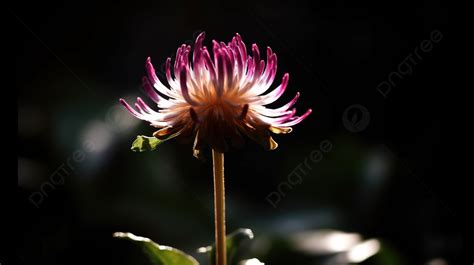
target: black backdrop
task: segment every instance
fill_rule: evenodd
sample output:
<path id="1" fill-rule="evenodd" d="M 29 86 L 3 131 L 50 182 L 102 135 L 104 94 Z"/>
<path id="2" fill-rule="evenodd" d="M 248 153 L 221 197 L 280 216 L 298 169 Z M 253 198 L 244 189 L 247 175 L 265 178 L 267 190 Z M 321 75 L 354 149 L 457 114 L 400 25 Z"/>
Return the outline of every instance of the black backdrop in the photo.
<path id="1" fill-rule="evenodd" d="M 211 163 L 198 161 L 191 156 L 191 146 L 169 141 L 154 153 L 136 154 L 128 149 L 136 134 L 151 134 L 152 129 L 143 123 L 135 124 L 116 106 L 118 97 L 144 96 L 140 89 L 140 78 L 145 74 L 144 61 L 150 55 L 157 68 L 183 42 L 191 43 L 200 31 L 206 31 L 206 45 L 213 39 L 227 41 L 238 31 L 247 45 L 258 43 L 261 49 L 269 45 L 277 53 L 279 61 L 277 82 L 285 72 L 290 72 L 290 85 L 281 102 L 287 102 L 297 90 L 303 94 L 296 106 L 301 113 L 311 106 L 314 112 L 289 135 L 275 138 L 280 145 L 277 151 L 268 153 L 250 141 L 242 150 L 233 150 L 226 155 L 229 231 L 243 226 L 254 228 L 256 235 L 286 233 L 307 229 L 331 228 L 361 233 L 365 237 L 381 238 L 391 246 L 406 263 L 420 264 L 439 257 L 451 262 L 458 256 L 461 242 L 455 211 L 450 207 L 440 174 L 445 157 L 438 152 L 441 142 L 441 118 L 446 101 L 443 96 L 449 92 L 447 44 L 449 40 L 447 8 L 438 1 L 404 4 L 394 1 L 376 5 L 355 6 L 349 1 L 335 1 L 329 6 L 318 1 L 208 2 L 193 1 L 186 3 L 128 1 L 112 3 L 57 3 L 40 7 L 16 5 L 8 8 L 7 17 L 16 34 L 16 77 L 18 96 L 19 186 L 22 197 L 21 234 L 15 247 L 14 259 L 21 264 L 145 263 L 128 245 L 110 238 L 113 231 L 127 230 L 188 251 L 213 241 Z M 292 187 L 274 208 L 267 198 L 313 150 L 319 150 L 322 141 L 330 141 L 332 148 L 304 177 L 303 182 Z M 44 194 L 33 197 L 64 163 L 70 168 L 61 183 L 53 183 Z M 93 152 L 84 152 L 83 140 L 88 137 L 95 139 Z M 283 259 L 278 260 L 269 255 L 267 264 L 290 264 Z M 74 159 L 82 149 L 85 159 Z M 369 114 L 363 112 L 356 106 L 363 106 Z M 362 129 L 350 127 L 359 122 Z"/>

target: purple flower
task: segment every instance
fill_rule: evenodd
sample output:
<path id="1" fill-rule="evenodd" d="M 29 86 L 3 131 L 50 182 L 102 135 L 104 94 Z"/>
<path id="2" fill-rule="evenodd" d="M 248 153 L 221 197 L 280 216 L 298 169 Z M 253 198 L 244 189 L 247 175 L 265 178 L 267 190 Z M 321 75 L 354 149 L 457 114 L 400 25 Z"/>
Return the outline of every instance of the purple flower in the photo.
<path id="1" fill-rule="evenodd" d="M 296 109 L 292 108 L 299 96 L 298 92 L 289 103 L 275 109 L 267 108 L 266 105 L 273 103 L 284 93 L 288 85 L 289 73 L 284 74 L 280 85 L 266 94 L 274 80 L 277 70 L 277 57 L 270 47 L 267 48 L 266 61 L 262 60 L 258 46 L 254 43 L 251 48 L 251 55 L 247 54 L 247 49 L 238 33 L 229 43 L 213 41 L 213 57 L 203 43 L 206 34 L 202 33 L 197 37 L 192 53 L 190 45 L 183 44 L 178 48 L 173 65 L 170 57 L 166 61 L 166 72 L 167 86 L 158 78 L 149 57 L 146 61 L 148 76 L 143 78 L 144 89 L 157 106 L 158 110 L 154 110 L 139 97 L 132 108 L 123 98 L 119 100 L 133 116 L 148 121 L 153 126 L 160 129 L 152 135 L 161 140 L 177 137 L 183 139 L 194 139 L 194 155 L 198 157 L 200 150 L 208 146 L 222 153 L 228 149 L 228 143 L 239 146 L 243 141 L 244 135 L 260 143 L 266 148 L 272 150 L 278 146 L 269 133 L 282 134 L 292 132 L 292 126 L 298 124 L 312 112 L 310 108 L 301 116 L 296 116 Z"/>

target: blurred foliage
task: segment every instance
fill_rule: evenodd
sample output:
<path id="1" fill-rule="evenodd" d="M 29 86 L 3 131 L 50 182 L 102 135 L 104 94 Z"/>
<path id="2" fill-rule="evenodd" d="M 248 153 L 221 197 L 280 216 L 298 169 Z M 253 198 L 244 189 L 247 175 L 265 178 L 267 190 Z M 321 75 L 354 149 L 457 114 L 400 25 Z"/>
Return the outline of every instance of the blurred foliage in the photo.
<path id="1" fill-rule="evenodd" d="M 157 265 L 198 265 L 199 263 L 191 256 L 177 249 L 167 246 L 160 245 L 147 238 L 134 235 L 130 233 L 116 232 L 112 236 L 119 238 L 131 240 L 133 242 L 142 247 L 143 251 L 148 255 L 152 264 Z M 239 256 L 239 249 L 245 240 L 253 239 L 253 232 L 249 229 L 238 229 L 227 236 L 227 264 L 232 265 L 237 265 L 242 264 L 243 260 Z M 209 256 L 209 265 L 215 265 L 215 245 L 213 244 L 212 246 L 202 247 L 197 251 L 200 253 L 207 253 Z M 254 265 L 258 259 L 253 259 Z"/>
<path id="2" fill-rule="evenodd" d="M 154 265 L 197 265 L 199 264 L 195 259 L 181 251 L 177 249 L 167 246 L 162 246 L 154 242 L 147 238 L 141 237 L 136 236 L 130 233 L 114 232 L 114 237 L 127 239 L 132 241 L 141 246 L 150 259 L 151 263 Z"/>
<path id="3" fill-rule="evenodd" d="M 226 239 L 227 257 L 227 264 L 232 265 L 238 265 L 242 259 L 241 257 L 242 253 L 242 247 L 250 240 L 254 237 L 252 230 L 246 229 L 241 228 L 227 235 Z M 215 244 L 210 245 L 212 246 L 202 247 L 197 251 L 200 253 L 207 253 L 209 257 L 209 265 L 215 265 L 216 260 Z"/>

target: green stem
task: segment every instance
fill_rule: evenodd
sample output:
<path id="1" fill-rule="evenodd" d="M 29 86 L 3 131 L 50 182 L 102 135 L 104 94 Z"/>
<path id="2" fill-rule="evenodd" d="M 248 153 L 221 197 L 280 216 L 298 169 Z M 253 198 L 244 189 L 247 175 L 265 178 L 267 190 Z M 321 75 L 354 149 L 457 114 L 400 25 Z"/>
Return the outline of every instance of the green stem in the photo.
<path id="1" fill-rule="evenodd" d="M 215 224 L 216 258 L 216 265 L 226 265 L 227 261 L 226 260 L 227 257 L 226 252 L 226 242 L 225 219 L 225 196 L 224 173 L 224 154 L 214 150 L 212 152 L 213 160 L 214 192 L 214 202 Z"/>

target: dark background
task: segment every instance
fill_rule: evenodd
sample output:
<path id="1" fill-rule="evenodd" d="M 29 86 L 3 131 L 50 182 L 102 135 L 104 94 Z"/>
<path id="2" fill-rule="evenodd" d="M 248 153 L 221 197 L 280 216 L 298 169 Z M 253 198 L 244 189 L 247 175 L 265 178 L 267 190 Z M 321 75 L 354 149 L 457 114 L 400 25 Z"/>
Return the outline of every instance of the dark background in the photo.
<path id="1" fill-rule="evenodd" d="M 157 69 L 183 42 L 192 43 L 199 32 L 206 31 L 206 46 L 213 39 L 227 41 L 238 31 L 247 46 L 257 42 L 262 52 L 268 45 L 278 54 L 278 83 L 285 72 L 291 73 L 289 88 L 278 104 L 286 103 L 298 90 L 303 94 L 296 106 L 300 113 L 311 107 L 314 112 L 289 135 L 274 137 L 280 146 L 275 152 L 267 152 L 249 140 L 245 148 L 226 153 L 227 223 L 229 232 L 240 227 L 253 228 L 256 238 L 249 254 L 269 264 L 320 264 L 320 257 L 301 251 L 287 240 L 297 233 L 326 229 L 358 233 L 365 239 L 376 238 L 382 242 L 381 252 L 366 260 L 366 264 L 424 264 L 435 258 L 454 265 L 462 246 L 461 234 L 456 211 L 451 207 L 443 186 L 447 177 L 440 177 L 446 155 L 441 152 L 441 122 L 445 93 L 449 93 L 447 44 L 449 40 L 448 11 L 438 0 L 406 4 L 394 0 L 375 6 L 353 6 L 351 1 L 334 1 L 330 7 L 316 1 L 207 3 L 196 1 L 184 3 L 130 1 L 109 3 L 56 3 L 46 6 L 11 6 L 6 15 L 16 34 L 16 79 L 18 95 L 18 186 L 21 194 L 20 221 L 21 232 L 17 239 L 12 264 L 146 264 L 146 258 L 130 244 L 110 237 L 114 231 L 127 231 L 151 238 L 158 243 L 176 247 L 190 252 L 213 241 L 212 182 L 211 163 L 198 161 L 191 154 L 191 146 L 168 141 L 152 153 L 135 153 L 130 150 L 131 141 L 139 134 L 150 135 L 154 131 L 146 123 L 134 120 L 118 104 L 118 98 L 145 97 L 140 87 L 146 57 L 150 55 Z M 320 150 L 320 142 L 328 140 L 333 146 L 303 177 L 303 183 L 292 186 L 274 208 L 266 199 L 313 150 Z M 436 30 L 444 36 L 412 66 L 412 74 L 400 77 L 385 98 L 376 88 L 409 56 Z M 363 105 L 370 113 L 369 125 L 359 132 L 352 132 L 343 125 L 344 111 L 353 104 Z M 62 183 L 53 183 L 51 177 L 60 166 L 67 167 Z M 357 112 L 348 115 L 356 120 L 368 119 Z M 91 143 L 92 148 L 85 147 L 84 142 Z"/>

